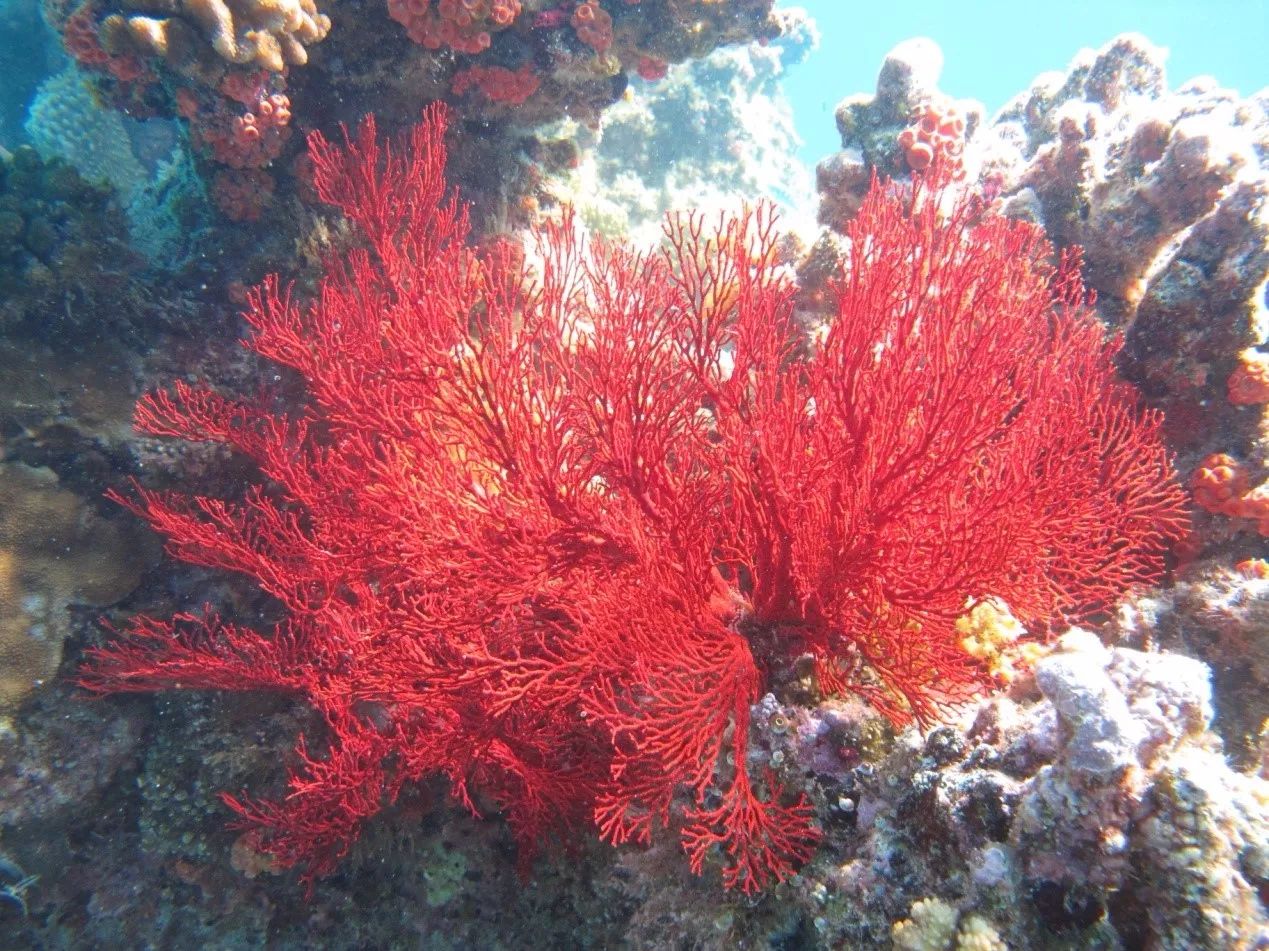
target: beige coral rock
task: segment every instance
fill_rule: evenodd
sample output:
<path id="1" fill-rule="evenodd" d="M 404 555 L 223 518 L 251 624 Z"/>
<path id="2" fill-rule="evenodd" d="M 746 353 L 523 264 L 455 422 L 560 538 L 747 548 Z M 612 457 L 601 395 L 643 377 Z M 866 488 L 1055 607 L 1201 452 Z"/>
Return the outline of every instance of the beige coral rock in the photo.
<path id="1" fill-rule="evenodd" d="M 979 915 L 970 915 L 962 920 L 960 930 L 957 936 L 956 951 L 1008 951 L 1008 947 L 993 924 Z"/>
<path id="2" fill-rule="evenodd" d="M 920 899 L 914 903 L 910 911 L 910 918 L 895 923 L 892 928 L 892 938 L 896 951 L 945 951 L 951 944 L 957 933 L 958 910 L 937 897 Z"/>
<path id="3" fill-rule="evenodd" d="M 330 18 L 318 10 L 314 0 L 181 0 L 175 3 L 150 3 L 133 14 L 114 14 L 103 21 L 102 42 L 110 50 L 126 49 L 164 59 L 179 72 L 206 58 L 209 47 L 222 62 L 281 72 L 288 66 L 308 63 L 308 46 L 323 40 L 331 28 Z"/>
<path id="4" fill-rule="evenodd" d="M 61 487 L 51 470 L 14 463 L 0 464 L 0 713 L 10 712 L 32 691 L 55 674 L 62 658 L 62 643 L 69 630 L 68 608 L 74 604 L 98 607 L 108 605 L 128 594 L 138 582 L 150 543 L 140 543 L 127 530 L 97 516 L 78 495 Z"/>

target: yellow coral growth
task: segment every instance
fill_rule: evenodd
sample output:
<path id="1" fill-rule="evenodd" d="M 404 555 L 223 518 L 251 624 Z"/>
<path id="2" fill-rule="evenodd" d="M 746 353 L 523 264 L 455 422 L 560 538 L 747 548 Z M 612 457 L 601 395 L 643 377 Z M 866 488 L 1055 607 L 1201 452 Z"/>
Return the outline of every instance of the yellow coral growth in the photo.
<path id="1" fill-rule="evenodd" d="M 980 915 L 972 914 L 961 917 L 957 909 L 938 898 L 928 898 L 915 901 L 910 911 L 910 918 L 893 924 L 891 933 L 895 951 L 1008 951 L 1008 947 L 992 923 Z"/>
<path id="2" fill-rule="evenodd" d="M 969 915 L 962 921 L 956 943 L 956 951 L 1008 951 L 1008 947 L 994 926 L 986 919 L 978 915 Z"/>
<path id="3" fill-rule="evenodd" d="M 957 933 L 958 911 L 939 898 L 927 898 L 916 901 L 910 910 L 910 918 L 893 924 L 891 933 L 896 951 L 947 951 Z"/>
<path id="4" fill-rule="evenodd" d="M 993 679 L 1006 684 L 1012 682 L 1023 667 L 1030 667 L 1044 652 L 1043 646 L 1032 642 L 1019 642 L 1026 634 L 1025 627 L 1010 614 L 1008 606 L 997 600 L 988 598 L 976 603 L 967 614 L 957 620 L 956 629 L 961 636 L 960 645 L 969 655 L 982 662 Z"/>

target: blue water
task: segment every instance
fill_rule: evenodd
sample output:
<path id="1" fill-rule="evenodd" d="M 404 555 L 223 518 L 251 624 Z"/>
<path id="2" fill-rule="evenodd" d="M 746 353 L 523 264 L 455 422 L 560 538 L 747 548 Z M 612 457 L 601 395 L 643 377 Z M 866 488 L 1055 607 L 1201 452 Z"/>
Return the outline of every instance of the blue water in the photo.
<path id="1" fill-rule="evenodd" d="M 911 0 L 863 5 L 842 0 L 799 0 L 820 25 L 821 45 L 806 62 L 789 70 L 785 89 L 793 104 L 798 131 L 805 142 L 798 157 L 813 164 L 840 147 L 832 114 L 837 102 L 849 94 L 872 91 L 877 71 L 886 53 L 901 40 L 922 34 L 939 43 L 946 59 L 941 88 L 950 96 L 982 100 L 991 113 L 1028 86 L 1039 72 L 1064 69 L 1080 47 L 1099 47 L 1121 32 L 1135 31 L 1172 51 L 1167 64 L 1170 88 L 1194 76 L 1208 74 L 1245 95 L 1269 85 L 1269 0 L 1189 0 L 1121 0 L 1026 4 L 1004 0 L 953 2 L 946 0 Z"/>

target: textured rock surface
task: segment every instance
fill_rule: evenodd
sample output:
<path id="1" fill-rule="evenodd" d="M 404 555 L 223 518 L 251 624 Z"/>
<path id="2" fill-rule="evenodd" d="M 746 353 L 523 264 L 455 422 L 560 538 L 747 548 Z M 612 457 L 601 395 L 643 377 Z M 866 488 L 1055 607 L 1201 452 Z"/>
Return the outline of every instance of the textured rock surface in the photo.
<path id="1" fill-rule="evenodd" d="M 1194 566 L 1170 589 L 1136 597 L 1121 607 L 1110 632 L 1126 644 L 1153 644 L 1201 658 L 1211 666 L 1218 705 L 1216 727 L 1232 756 L 1249 766 L 1259 760 L 1262 729 L 1269 718 L 1269 580 L 1259 562 L 1250 561 L 1231 566 L 1215 555 Z"/>
<path id="2" fill-rule="evenodd" d="M 785 18 L 784 35 L 770 42 L 716 51 L 702 60 L 676 66 L 659 82 L 633 84 L 631 96 L 608 110 L 595 134 L 576 129 L 576 123 L 565 123 L 558 133 L 566 140 L 575 136 L 582 149 L 576 173 L 560 179 L 561 199 L 576 204 L 585 223 L 594 230 L 614 235 L 627 234 L 641 244 L 659 241 L 664 214 L 690 206 L 709 213 L 762 199 L 775 201 L 795 224 L 813 216 L 805 204 L 813 188 L 804 166 L 793 156 L 798 142 L 790 105 L 779 86 L 783 73 L 806 57 L 818 41 L 813 24 L 791 12 Z"/>
<path id="3" fill-rule="evenodd" d="M 23 146 L 11 154 L 0 151 L 0 327 L 10 334 L 16 329 L 68 339 L 90 331 L 95 337 L 103 326 L 127 322 L 121 306 L 128 302 L 140 261 L 129 246 L 124 218 L 110 191 L 86 181 L 67 162 L 42 158 L 32 147 Z"/>
<path id="4" fill-rule="evenodd" d="M 147 562 L 156 548 L 130 520 L 107 521 L 97 516 L 82 498 L 60 486 L 56 477 L 49 469 L 36 469 L 17 463 L 0 463 L 0 714 L 12 713 L 24 697 L 53 678 L 62 660 L 62 645 L 70 630 L 72 605 L 101 608 L 120 600 L 134 589 Z"/>
<path id="5" fill-rule="evenodd" d="M 981 122 L 981 108 L 964 102 L 967 170 L 1004 199 L 1009 212 L 1038 219 L 1058 246 L 1083 246 L 1086 278 L 1097 293 L 1102 316 L 1128 329 L 1130 355 L 1143 378 L 1162 387 L 1177 386 L 1183 377 L 1207 376 L 1238 349 L 1257 342 L 1252 318 L 1262 303 L 1256 295 L 1269 271 L 1269 98 L 1264 93 L 1244 98 L 1204 77 L 1169 91 L 1164 72 L 1165 52 L 1142 37 L 1128 33 L 1099 50 L 1081 51 L 1065 72 L 1044 74 L 989 122 Z M 889 174 L 903 170 L 896 135 L 920 104 L 938 99 L 942 54 L 930 40 L 910 40 L 893 49 L 882 65 L 875 95 L 843 99 L 836 112 L 844 150 L 820 166 L 821 220 L 833 227 L 851 216 L 872 169 Z"/>
<path id="6" fill-rule="evenodd" d="M 292 126 L 334 132 L 339 122 L 355 123 L 362 114 L 375 112 L 385 130 L 415 123 L 422 103 L 444 99 L 462 120 L 480 124 L 470 143 L 476 161 L 454 164 L 469 171 L 461 184 L 497 223 L 521 223 L 531 216 L 518 203 L 533 196 L 541 173 L 528 130 L 566 116 L 593 129 L 606 109 L 620 100 L 633 76 L 661 76 L 669 64 L 700 58 L 722 45 L 779 37 L 783 26 L 772 0 L 728 0 L 726 4 L 693 0 L 553 2 L 546 0 L 449 0 L 402 3 L 377 1 L 337 10 L 323 0 L 93 0 L 43 0 L 46 17 L 63 35 L 68 50 L 92 76 L 103 101 L 133 116 L 168 116 L 187 124 L 205 178 L 219 181 L 210 197 L 234 221 L 286 220 L 285 201 L 305 194 L 304 165 L 292 166 L 301 150 Z"/>
<path id="7" fill-rule="evenodd" d="M 822 794 L 845 790 L 856 825 L 848 831 L 827 825 L 828 840 L 795 889 L 825 946 L 878 947 L 895 918 L 912 919 L 904 934 L 936 934 L 940 919 L 947 928 L 996 933 L 1010 947 L 1109 947 L 1140 942 L 1156 948 L 1253 948 L 1266 937 L 1269 920 L 1259 900 L 1269 858 L 1269 785 L 1263 776 L 1231 770 L 1208 726 L 1211 710 L 1207 667 L 1185 656 L 1105 648 L 1089 633 L 1074 630 L 1037 666 L 1033 686 L 1020 681 L 1011 695 L 986 702 L 958 729 L 940 728 L 924 739 L 904 735 L 879 761 L 823 774 L 827 750 L 839 749 L 845 720 L 839 707 L 819 707 L 802 721 L 787 757 L 810 768 Z M 953 914 L 928 906 L 911 915 L 913 903 L 933 897 Z M 920 946 L 955 947 L 949 939 Z"/>

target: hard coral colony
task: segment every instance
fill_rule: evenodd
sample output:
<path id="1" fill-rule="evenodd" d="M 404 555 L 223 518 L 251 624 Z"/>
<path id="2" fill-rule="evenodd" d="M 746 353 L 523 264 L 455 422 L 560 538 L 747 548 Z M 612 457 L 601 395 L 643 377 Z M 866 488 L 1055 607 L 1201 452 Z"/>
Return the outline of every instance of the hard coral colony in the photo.
<path id="1" fill-rule="evenodd" d="M 990 672 L 961 647 L 957 621 L 975 604 L 994 598 L 1034 631 L 1103 608 L 1131 585 L 1159 577 L 1165 551 L 1186 525 L 1185 505 L 1159 436 L 1159 421 L 1114 374 L 1114 347 L 1088 309 L 1074 260 L 1049 265 L 1051 249 L 1036 227 L 991 214 L 932 170 L 909 189 L 876 182 L 849 230 L 852 252 L 833 292 L 832 320 L 811 335 L 793 317 L 794 286 L 777 262 L 777 224 L 763 207 L 710 227 L 700 216 L 670 217 L 661 254 L 579 240 L 569 218 L 538 230 L 542 267 L 531 274 L 515 254 L 471 250 L 465 208 L 446 193 L 443 112 L 432 107 L 404 145 L 379 143 L 372 119 L 339 146 L 315 134 L 310 141 L 317 191 L 360 225 L 369 246 L 330 266 L 316 299 L 301 306 L 275 277 L 254 291 L 248 308 L 253 350 L 301 375 L 310 400 L 291 415 L 182 384 L 143 399 L 136 420 L 148 434 L 223 443 L 254 459 L 268 482 L 235 501 L 138 490 L 133 505 L 186 561 L 250 575 L 286 609 L 286 621 L 264 633 L 210 615 L 136 619 L 111 643 L 92 652 L 80 680 L 99 692 L 195 688 L 286 691 L 309 701 L 329 728 L 320 751 L 301 741 L 288 795 L 276 802 L 225 796 L 276 861 L 315 876 L 332 870 L 360 829 L 410 782 L 441 774 L 466 805 L 496 803 L 529 856 L 548 831 L 574 832 L 593 822 L 607 842 L 643 842 L 673 820 L 695 872 L 718 861 L 726 885 L 751 892 L 793 873 L 818 840 L 808 800 L 784 797 L 776 775 L 757 772 L 747 756 L 751 708 L 777 672 L 809 654 L 824 690 L 854 691 L 895 721 L 927 723 L 987 686 Z"/>
<path id="2" fill-rule="evenodd" d="M 209 197 L 224 216 L 238 222 L 259 221 L 307 186 L 293 167 L 292 124 L 313 128 L 334 126 L 342 106 L 372 85 L 380 112 L 397 112 L 394 102 L 449 100 L 462 114 L 501 122 L 513 116 L 526 126 L 567 115 L 588 125 L 625 90 L 625 75 L 637 73 L 649 81 L 662 77 L 670 59 L 681 60 L 758 31 L 778 31 L 771 0 L 748 0 L 741 11 L 714 4 L 640 4 L 639 0 L 611 0 L 609 11 L 597 0 L 523 3 L 519 0 L 378 0 L 352 16 L 334 17 L 323 0 L 169 0 L 160 4 L 115 0 L 49 0 L 44 11 L 84 75 L 73 70 L 76 86 L 86 81 L 99 101 L 133 118 L 174 117 L 186 126 L 200 175 L 213 182 Z M 323 43 L 327 55 L 312 54 Z"/>

